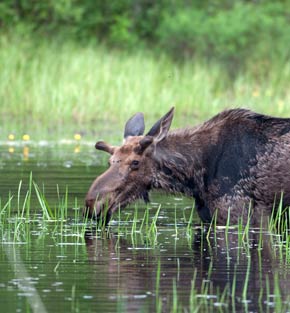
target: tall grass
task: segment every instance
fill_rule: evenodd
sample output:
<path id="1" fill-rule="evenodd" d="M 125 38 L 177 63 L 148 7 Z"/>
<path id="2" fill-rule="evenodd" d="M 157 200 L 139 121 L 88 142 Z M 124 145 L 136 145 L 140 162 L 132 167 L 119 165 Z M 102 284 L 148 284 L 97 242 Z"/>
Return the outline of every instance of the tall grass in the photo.
<path id="1" fill-rule="evenodd" d="M 141 51 L 132 53 L 108 50 L 95 44 L 80 45 L 71 42 L 51 41 L 44 39 L 1 34 L 0 39 L 0 94 L 1 102 L 0 111 L 1 129 L 7 131 L 35 131 L 48 136 L 60 134 L 64 128 L 77 128 L 85 132 L 110 130 L 119 131 L 119 127 L 132 114 L 137 111 L 145 111 L 147 120 L 152 122 L 174 105 L 176 109 L 175 126 L 198 123 L 225 108 L 246 107 L 269 114 L 290 116 L 290 93 L 289 89 L 290 73 L 290 62 L 282 65 L 278 62 L 270 65 L 270 70 L 265 74 L 262 67 L 249 68 L 232 79 L 227 76 L 221 64 L 209 64 L 201 60 L 189 60 L 181 64 L 175 63 L 164 55 L 155 55 L 149 51 Z"/>

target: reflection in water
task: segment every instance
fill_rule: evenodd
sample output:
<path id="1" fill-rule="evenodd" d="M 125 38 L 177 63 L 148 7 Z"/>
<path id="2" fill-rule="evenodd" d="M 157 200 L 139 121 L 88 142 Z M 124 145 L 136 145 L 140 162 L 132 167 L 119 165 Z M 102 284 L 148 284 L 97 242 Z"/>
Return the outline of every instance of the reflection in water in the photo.
<path id="1" fill-rule="evenodd" d="M 112 299 L 125 298 L 128 312 L 134 312 L 138 306 L 156 307 L 156 294 L 158 294 L 162 302 L 162 311 L 167 312 L 172 308 L 174 295 L 173 286 L 175 281 L 176 283 L 179 305 L 186 308 L 190 308 L 190 301 L 196 301 L 205 309 L 214 306 L 226 307 L 230 311 L 247 311 L 260 312 L 270 310 L 276 305 L 276 311 L 287 299 L 290 286 L 289 275 L 289 267 L 280 272 L 283 265 L 277 258 L 273 257 L 273 247 L 270 247 L 268 235 L 264 234 L 264 247 L 259 250 L 260 233 L 250 233 L 249 246 L 240 246 L 240 235 L 236 232 L 231 232 L 226 235 L 224 231 L 220 231 L 207 240 L 203 231 L 197 230 L 194 236 L 187 240 L 179 239 L 177 244 L 168 236 L 163 234 L 158 235 L 159 248 L 151 248 L 142 240 L 137 243 L 130 236 L 124 238 L 112 233 L 108 238 L 99 238 L 88 235 L 86 241 L 88 256 L 92 266 L 92 284 L 95 284 L 96 291 L 102 283 L 104 288 L 109 291 L 108 297 Z M 160 261 L 160 275 L 158 271 L 158 265 Z M 160 287 L 156 290 L 157 280 Z M 194 285 L 194 292 L 190 289 Z"/>
<path id="2" fill-rule="evenodd" d="M 27 161 L 29 159 L 30 155 L 29 156 L 30 149 L 28 145 L 24 145 L 22 148 L 22 156 L 24 161 Z M 15 146 L 12 141 L 12 143 L 9 143 L 8 148 L 8 152 L 11 154 L 15 153 Z M 82 145 L 78 144 L 73 147 L 73 151 L 76 155 L 77 154 L 81 152 L 81 146 Z"/>
<path id="3" fill-rule="evenodd" d="M 23 159 L 24 161 L 28 161 L 29 159 L 29 147 L 28 146 L 24 146 L 23 149 Z"/>
<path id="4" fill-rule="evenodd" d="M 17 282 L 18 287 L 23 293 L 23 294 L 27 296 L 28 303 L 34 313 L 35 312 L 45 313 L 47 312 L 39 294 L 36 289 L 31 285 L 30 280 L 31 282 L 30 276 L 25 267 L 21 259 L 19 252 L 15 246 L 11 245 L 4 245 L 4 251 L 8 260 L 9 260 L 10 264 L 14 264 L 13 268 Z"/>
<path id="5" fill-rule="evenodd" d="M 15 148 L 13 147 L 9 147 L 8 150 L 9 153 L 12 154 L 15 152 Z"/>
<path id="6" fill-rule="evenodd" d="M 80 153 L 80 145 L 76 145 L 74 148 L 74 153 Z"/>

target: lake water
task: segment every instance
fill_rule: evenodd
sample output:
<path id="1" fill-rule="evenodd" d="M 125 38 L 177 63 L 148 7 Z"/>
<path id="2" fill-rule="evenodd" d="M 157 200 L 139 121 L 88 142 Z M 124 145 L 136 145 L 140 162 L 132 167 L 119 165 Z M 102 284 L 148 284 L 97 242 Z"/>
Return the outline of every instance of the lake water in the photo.
<path id="1" fill-rule="evenodd" d="M 93 179 L 104 170 L 105 157 L 93 149 L 93 143 L 85 144 L 64 141 L 54 143 L 44 142 L 10 145 L 4 142 L 0 146 L 0 195 L 1 199 L 0 214 L 0 288 L 1 312 L 218 312 L 290 312 L 290 288 L 289 245 L 286 237 L 284 245 L 280 236 L 258 229 L 224 228 L 208 229 L 201 225 L 193 209 L 194 200 L 185 198 L 153 193 L 150 206 L 140 203 L 115 214 L 108 230 L 97 230 L 94 223 L 82 221 L 81 212 L 85 195 Z M 43 206 L 49 207 L 55 218 L 46 218 L 33 185 L 29 186 L 30 174 L 45 199 Z M 25 197 L 31 186 L 30 206 Z M 64 209 L 63 215 L 57 212 Z"/>

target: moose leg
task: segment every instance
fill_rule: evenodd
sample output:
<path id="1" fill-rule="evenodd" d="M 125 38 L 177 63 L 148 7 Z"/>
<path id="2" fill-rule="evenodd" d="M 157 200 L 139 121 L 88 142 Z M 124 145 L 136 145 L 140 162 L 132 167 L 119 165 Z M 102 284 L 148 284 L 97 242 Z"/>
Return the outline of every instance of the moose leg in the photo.
<path id="1" fill-rule="evenodd" d="M 252 218 L 253 208 L 253 201 L 247 196 L 238 193 L 231 195 L 226 195 L 217 199 L 212 203 L 212 207 L 217 210 L 217 223 L 221 225 L 225 225 L 228 223 L 233 224 L 237 224 L 241 221 L 244 225 L 248 222 L 248 218 Z M 250 219 L 251 224 L 255 223 L 255 219 Z"/>
<path id="2" fill-rule="evenodd" d="M 201 201 L 196 199 L 195 205 L 197 212 L 199 216 L 202 221 L 202 222 L 206 223 L 210 223 L 212 218 L 209 208 Z"/>
<path id="3" fill-rule="evenodd" d="M 111 219 L 112 214 L 111 211 L 106 212 L 103 216 L 103 214 L 100 214 L 97 218 L 97 224 L 99 224 L 100 226 L 100 224 L 106 227 L 107 227 Z"/>

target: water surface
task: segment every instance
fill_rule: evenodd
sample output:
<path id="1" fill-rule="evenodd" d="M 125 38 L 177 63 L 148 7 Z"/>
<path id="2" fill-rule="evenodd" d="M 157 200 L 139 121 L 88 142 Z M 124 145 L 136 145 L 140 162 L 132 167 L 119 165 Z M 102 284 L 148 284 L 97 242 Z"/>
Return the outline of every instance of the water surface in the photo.
<path id="1" fill-rule="evenodd" d="M 1 309 L 6 312 L 167 312 L 219 311 L 224 312 L 288 312 L 290 308 L 288 292 L 290 288 L 289 250 L 282 248 L 279 237 L 258 229 L 251 229 L 247 232 L 243 229 L 234 228 L 226 229 L 221 227 L 210 231 L 201 226 L 193 208 L 194 203 L 192 199 L 155 193 L 151 195 L 152 201 L 148 208 L 141 202 L 115 214 L 108 230 L 104 231 L 97 230 L 94 223 L 84 222 L 80 214 L 86 192 L 94 178 L 105 169 L 105 157 L 93 150 L 93 144 L 79 144 L 75 142 L 43 142 L 35 144 L 0 145 L 0 195 L 1 199 L 0 230 L 1 237 L 0 254 L 0 287 Z M 63 219 L 59 213 L 56 219 L 47 220 L 43 215 L 41 207 L 33 189 L 30 215 L 21 214 L 22 205 L 28 188 L 30 174 L 55 212 L 62 209 L 60 203 L 65 203 L 68 209 Z M 12 199 L 9 212 L 2 210 L 8 199 Z M 152 223 L 156 217 L 156 225 Z"/>

